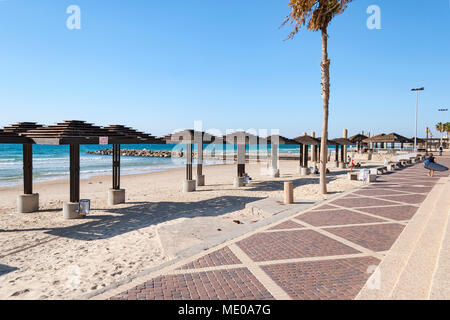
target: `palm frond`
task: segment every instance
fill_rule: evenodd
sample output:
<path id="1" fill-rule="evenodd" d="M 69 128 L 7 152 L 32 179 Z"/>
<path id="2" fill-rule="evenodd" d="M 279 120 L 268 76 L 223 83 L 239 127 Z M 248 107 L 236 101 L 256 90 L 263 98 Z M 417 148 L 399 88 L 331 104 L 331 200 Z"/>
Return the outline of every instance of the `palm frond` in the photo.
<path id="1" fill-rule="evenodd" d="M 282 26 L 289 24 L 293 25 L 293 29 L 287 38 L 289 39 L 293 38 L 300 30 L 304 25 L 309 30 L 313 31 L 326 30 L 329 24 L 334 17 L 344 12 L 348 5 L 353 0 L 290 0 L 289 5 L 291 12 L 285 19 L 282 24 Z"/>

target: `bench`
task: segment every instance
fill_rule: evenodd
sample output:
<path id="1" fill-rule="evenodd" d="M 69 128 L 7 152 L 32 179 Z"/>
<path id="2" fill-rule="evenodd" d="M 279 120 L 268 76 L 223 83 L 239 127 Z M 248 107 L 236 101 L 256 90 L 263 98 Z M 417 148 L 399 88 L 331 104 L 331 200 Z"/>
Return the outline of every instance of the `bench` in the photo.
<path id="1" fill-rule="evenodd" d="M 380 175 L 384 173 L 384 172 L 388 170 L 386 166 L 379 166 L 381 167 L 371 168 L 370 170 L 370 174 L 376 174 L 374 175 L 380 174 Z"/>
<path id="2" fill-rule="evenodd" d="M 397 161 L 398 162 L 393 162 L 392 165 L 394 168 L 395 169 L 400 169 L 402 167 L 401 163 Z"/>
<path id="3" fill-rule="evenodd" d="M 387 171 L 394 171 L 396 169 L 396 165 L 394 164 L 388 164 L 387 167 Z"/>
<path id="4" fill-rule="evenodd" d="M 357 172 L 348 172 L 348 174 L 347 175 L 349 180 L 357 181 L 359 176 L 359 173 Z"/>
<path id="5" fill-rule="evenodd" d="M 359 172 L 348 172 L 347 175 L 349 180 L 355 181 L 359 181 Z M 376 182 L 377 176 L 377 174 L 369 174 L 368 177 L 368 182 Z"/>

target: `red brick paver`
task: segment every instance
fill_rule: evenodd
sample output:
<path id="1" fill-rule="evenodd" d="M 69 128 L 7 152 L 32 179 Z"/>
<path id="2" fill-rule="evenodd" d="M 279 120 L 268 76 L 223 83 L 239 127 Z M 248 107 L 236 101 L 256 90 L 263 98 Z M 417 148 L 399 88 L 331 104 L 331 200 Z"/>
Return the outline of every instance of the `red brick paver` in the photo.
<path id="1" fill-rule="evenodd" d="M 405 195 L 385 196 L 380 196 L 379 198 L 385 199 L 388 200 L 397 201 L 412 204 L 419 204 L 423 202 L 426 197 L 426 195 L 416 194 L 412 195 Z"/>
<path id="2" fill-rule="evenodd" d="M 379 189 L 375 190 L 371 189 L 364 189 L 354 192 L 355 194 L 369 196 L 376 196 L 389 195 L 393 195 L 406 194 L 399 190 L 387 189 Z"/>
<path id="3" fill-rule="evenodd" d="M 400 206 L 386 207 L 359 208 L 358 210 L 369 213 L 375 215 L 391 219 L 399 221 L 408 220 L 412 218 L 417 211 L 419 207 L 411 206 L 404 206 L 398 205 Z"/>
<path id="4" fill-rule="evenodd" d="M 390 205 L 395 205 L 398 203 L 393 202 L 375 199 L 367 197 L 352 198 L 348 198 L 346 197 L 332 202 L 332 204 L 335 204 L 344 207 L 352 208 L 365 207 L 383 206 Z"/>
<path id="5" fill-rule="evenodd" d="M 320 205 L 322 206 L 313 209 L 313 211 L 317 210 L 321 210 L 336 209 L 336 207 L 331 205 L 326 204 L 324 205 Z"/>
<path id="6" fill-rule="evenodd" d="M 299 230 L 297 231 L 287 231 L 267 233 L 262 233 L 256 234 L 246 239 L 237 242 L 237 245 L 254 261 L 264 261 L 299 258 L 309 257 L 328 256 L 357 253 L 358 251 L 346 245 L 312 230 Z"/>
<path id="7" fill-rule="evenodd" d="M 292 263 L 271 265 L 262 267 L 265 272 L 282 288 L 288 293 L 291 298 L 305 300 L 346 300 L 355 298 L 370 276 L 373 271 L 368 268 L 373 265 L 377 266 L 380 261 L 372 257 L 364 257 L 360 258 L 354 258 L 334 260 Z"/>
<path id="8" fill-rule="evenodd" d="M 339 225 L 356 224 L 367 223 L 382 222 L 382 220 L 347 210 L 330 210 L 326 211 L 311 211 L 300 215 L 296 218 L 314 226 L 328 226 Z"/>
<path id="9" fill-rule="evenodd" d="M 228 265 L 240 264 L 241 262 L 232 252 L 227 246 L 223 248 L 202 257 L 192 262 L 181 267 L 180 269 L 198 269 L 217 266 Z"/>
<path id="10" fill-rule="evenodd" d="M 250 299 L 261 300 L 273 299 L 273 297 L 255 277 L 248 269 L 244 268 L 238 269 L 224 270 L 185 274 L 160 276 L 146 283 L 113 298 L 115 300 L 199 300 L 246 300 Z"/>
<path id="11" fill-rule="evenodd" d="M 295 222 L 291 220 L 289 220 L 274 226 L 268 230 L 281 230 L 292 229 L 296 229 L 304 227 L 304 226 L 297 222 Z"/>
<path id="12" fill-rule="evenodd" d="M 346 239 L 363 247 L 376 251 L 384 251 L 390 249 L 392 245 L 403 230 L 405 226 L 397 224 L 380 224 L 382 225 L 362 226 L 358 226 L 335 228 L 329 228 L 327 231 Z"/>
<path id="13" fill-rule="evenodd" d="M 448 176 L 449 172 L 437 173 L 435 178 L 427 177 L 422 165 L 419 164 L 381 176 L 378 182 L 351 193 L 342 198 L 320 206 L 296 216 L 294 220 L 290 220 L 270 226 L 262 231 L 249 235 L 238 241 L 233 241 L 225 247 L 208 253 L 178 268 L 122 293 L 111 299 L 175 299 L 179 300 L 192 299 L 219 299 L 223 300 L 246 299 L 269 299 L 290 297 L 294 299 L 354 299 L 362 288 L 373 270 L 379 263 L 379 252 L 389 250 L 405 227 L 404 223 L 412 218 L 425 198 L 440 178 Z M 439 158 L 439 162 L 449 167 L 450 159 Z M 351 242 L 357 248 L 363 247 L 367 250 L 363 254 L 352 247 Z M 393 219 L 403 223 L 390 223 Z"/>

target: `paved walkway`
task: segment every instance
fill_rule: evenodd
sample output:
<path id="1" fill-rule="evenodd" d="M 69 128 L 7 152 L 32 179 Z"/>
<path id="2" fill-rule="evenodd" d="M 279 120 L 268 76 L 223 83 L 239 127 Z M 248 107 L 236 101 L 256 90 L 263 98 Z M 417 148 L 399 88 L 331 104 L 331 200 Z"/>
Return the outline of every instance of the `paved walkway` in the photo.
<path id="1" fill-rule="evenodd" d="M 432 178 L 427 176 L 422 164 L 413 166 L 379 177 L 379 181 L 335 200 L 293 216 L 275 225 L 268 226 L 207 251 L 188 260 L 163 270 L 162 274 L 115 296 L 110 299 L 128 300 L 143 299 L 218 299 L 222 300 L 233 299 L 354 299 L 420 206 L 440 177 L 448 176 L 449 172 L 439 173 Z M 438 161 L 450 166 L 450 158 Z"/>

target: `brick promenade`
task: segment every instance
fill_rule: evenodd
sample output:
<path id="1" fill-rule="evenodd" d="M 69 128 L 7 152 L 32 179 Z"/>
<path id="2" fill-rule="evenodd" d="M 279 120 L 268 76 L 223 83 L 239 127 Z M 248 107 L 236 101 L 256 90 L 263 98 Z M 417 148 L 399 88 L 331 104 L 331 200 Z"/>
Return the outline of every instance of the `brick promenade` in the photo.
<path id="1" fill-rule="evenodd" d="M 438 173 L 432 178 L 427 176 L 422 163 L 380 177 L 377 182 L 335 200 L 296 215 L 280 223 L 263 228 L 249 235 L 227 243 L 194 260 L 173 268 L 162 275 L 111 298 L 123 300 L 148 299 L 218 299 L 222 300 L 247 299 L 354 299 L 367 281 L 373 271 L 396 240 L 441 176 L 448 176 L 449 172 Z M 439 162 L 449 166 L 450 158 L 439 158 Z"/>

